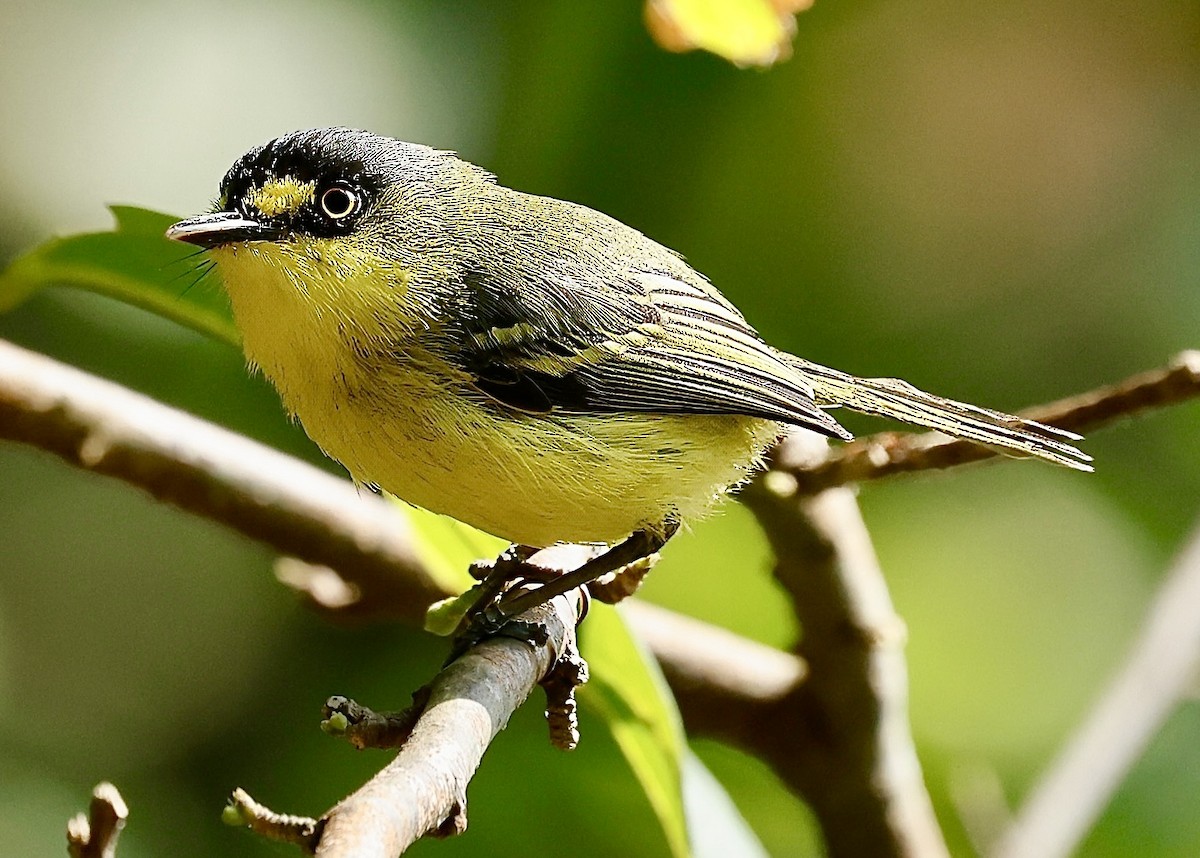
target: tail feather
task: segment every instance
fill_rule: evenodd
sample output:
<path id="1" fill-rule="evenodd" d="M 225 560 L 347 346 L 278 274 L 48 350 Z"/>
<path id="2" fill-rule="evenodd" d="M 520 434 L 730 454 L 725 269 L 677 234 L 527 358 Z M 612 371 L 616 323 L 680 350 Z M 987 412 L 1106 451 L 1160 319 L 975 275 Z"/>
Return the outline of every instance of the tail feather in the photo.
<path id="1" fill-rule="evenodd" d="M 801 373 L 813 388 L 816 402 L 821 407 L 846 407 L 852 410 L 885 417 L 928 428 L 997 448 L 1008 455 L 1035 456 L 1079 471 L 1091 471 L 1091 457 L 1061 439 L 1080 440 L 1082 436 L 1051 426 L 929 394 L 899 379 L 883 378 L 860 378 L 788 355 L 786 361 Z"/>

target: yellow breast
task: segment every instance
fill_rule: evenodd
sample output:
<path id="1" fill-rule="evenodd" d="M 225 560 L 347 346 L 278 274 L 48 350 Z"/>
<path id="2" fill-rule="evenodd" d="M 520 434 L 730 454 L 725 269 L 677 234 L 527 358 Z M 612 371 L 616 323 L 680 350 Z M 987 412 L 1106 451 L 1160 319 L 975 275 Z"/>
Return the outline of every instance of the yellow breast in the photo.
<path id="1" fill-rule="evenodd" d="M 442 392 L 415 393 L 411 383 L 376 391 L 393 403 L 384 413 L 357 400 L 299 416 L 311 436 L 358 479 L 374 483 L 410 503 L 448 515 L 513 542 L 541 547 L 556 542 L 613 542 L 642 527 L 661 523 L 669 514 L 688 521 L 707 513 L 729 485 L 739 482 L 779 430 L 775 424 L 749 418 L 721 416 L 585 415 L 528 415 Z"/>
<path id="2" fill-rule="evenodd" d="M 228 246 L 215 252 L 249 361 L 273 382 L 287 408 L 328 455 L 342 463 L 357 481 L 375 485 L 411 503 L 447 515 L 513 542 L 541 547 L 556 542 L 612 542 L 670 515 L 686 520 L 706 514 L 730 485 L 740 482 L 780 430 L 774 422 L 738 416 L 705 416 L 526 414 L 477 398 L 434 357 L 394 346 L 421 329 L 418 308 L 404 292 L 404 275 L 360 259 L 329 259 L 318 241 L 300 249 L 264 243 Z M 342 277 L 330 282 L 330 266 L 342 268 Z M 361 288 L 348 287 L 347 278 L 365 278 Z"/>

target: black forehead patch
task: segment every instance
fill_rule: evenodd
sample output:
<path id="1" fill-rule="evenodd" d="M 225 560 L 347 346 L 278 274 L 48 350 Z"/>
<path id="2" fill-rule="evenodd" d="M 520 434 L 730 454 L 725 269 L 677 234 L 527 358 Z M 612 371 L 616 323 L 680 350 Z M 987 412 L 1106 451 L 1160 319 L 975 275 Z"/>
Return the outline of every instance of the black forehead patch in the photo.
<path id="1" fill-rule="evenodd" d="M 493 184 L 493 175 L 456 157 L 453 153 L 357 130 L 337 127 L 292 132 L 245 153 L 229 170 L 220 184 L 220 208 L 239 211 L 244 217 L 262 220 L 264 216 L 255 199 L 258 191 L 273 182 L 315 184 L 315 200 L 298 208 L 281 211 L 265 218 L 288 233 L 332 237 L 350 234 L 364 218 L 368 218 L 385 191 L 392 188 L 428 195 L 445 182 L 459 188 L 465 180 Z M 349 216 L 333 217 L 324 212 L 318 201 L 329 187 L 343 186 L 358 196 L 358 209 Z"/>
<path id="2" fill-rule="evenodd" d="M 244 197 L 247 193 L 273 179 L 291 178 L 301 182 L 323 183 L 341 179 L 370 190 L 376 190 L 382 182 L 388 146 L 397 142 L 364 132 L 340 128 L 296 132 L 275 139 L 246 153 L 228 171 L 220 186 L 221 197 L 228 205 Z"/>

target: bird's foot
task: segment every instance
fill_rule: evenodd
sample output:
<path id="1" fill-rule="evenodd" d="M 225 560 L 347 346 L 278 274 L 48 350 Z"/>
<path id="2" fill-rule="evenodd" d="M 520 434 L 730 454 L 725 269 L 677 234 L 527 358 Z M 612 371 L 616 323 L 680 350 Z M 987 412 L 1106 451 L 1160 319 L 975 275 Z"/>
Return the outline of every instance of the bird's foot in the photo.
<path id="1" fill-rule="evenodd" d="M 677 520 L 668 519 L 656 527 L 639 530 L 620 543 L 591 556 L 571 571 L 562 572 L 532 563 L 536 550 L 526 546 L 513 546 L 489 564 L 477 564 L 472 574 L 482 577 L 478 597 L 464 617 L 453 645 L 450 660 L 490 635 L 499 633 L 519 615 L 579 587 L 584 599 L 580 614 L 580 622 L 587 612 L 588 586 L 608 575 L 614 580 L 606 580 L 597 588 L 605 601 L 618 601 L 633 592 L 657 559 L 657 553 L 678 528 Z"/>
<path id="2" fill-rule="evenodd" d="M 599 577 L 587 585 L 587 589 L 597 601 L 607 604 L 615 604 L 635 594 L 642 584 L 645 578 L 660 559 L 660 554 L 655 552 L 627 564 L 620 568 Z"/>
<path id="3" fill-rule="evenodd" d="M 560 576 L 563 572 L 532 563 L 531 558 L 540 550 L 531 546 L 513 545 L 491 561 L 479 561 L 470 567 L 471 574 L 479 581 L 476 598 L 461 620 L 447 663 L 454 660 L 467 650 L 488 637 L 500 635 L 525 641 L 535 646 L 545 645 L 547 632 L 538 624 L 514 619 L 517 615 L 549 600 L 554 595 L 548 595 L 539 601 L 526 599 L 513 610 L 512 604 L 522 596 L 538 592 L 542 586 Z"/>

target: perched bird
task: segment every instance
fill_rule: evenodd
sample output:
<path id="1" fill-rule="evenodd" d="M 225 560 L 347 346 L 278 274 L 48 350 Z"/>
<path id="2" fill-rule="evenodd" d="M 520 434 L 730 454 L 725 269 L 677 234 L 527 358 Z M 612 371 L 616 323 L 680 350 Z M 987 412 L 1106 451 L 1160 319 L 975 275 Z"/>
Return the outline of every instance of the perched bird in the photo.
<path id="1" fill-rule="evenodd" d="M 739 311 L 679 255 L 604 214 L 570 202 L 525 194 L 499 185 L 491 174 L 446 152 L 357 130 L 329 128 L 290 133 L 242 155 L 222 180 L 216 211 L 173 224 L 167 236 L 207 248 L 222 277 L 250 364 L 264 372 L 310 437 L 357 480 L 524 546 L 544 547 L 557 542 L 625 543 L 624 558 L 657 550 L 681 522 L 701 516 L 758 465 L 764 452 L 790 424 L 845 440 L 852 436 L 822 409 L 841 406 L 907 422 L 1085 471 L 1089 458 L 1064 441 L 1078 436 L 1019 418 L 936 397 L 895 379 L 860 379 L 777 350 L 764 342 Z"/>

